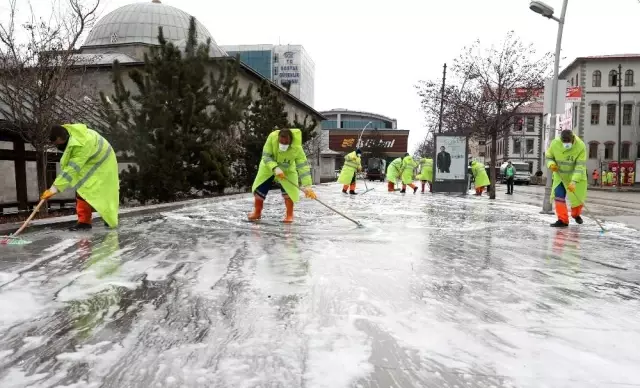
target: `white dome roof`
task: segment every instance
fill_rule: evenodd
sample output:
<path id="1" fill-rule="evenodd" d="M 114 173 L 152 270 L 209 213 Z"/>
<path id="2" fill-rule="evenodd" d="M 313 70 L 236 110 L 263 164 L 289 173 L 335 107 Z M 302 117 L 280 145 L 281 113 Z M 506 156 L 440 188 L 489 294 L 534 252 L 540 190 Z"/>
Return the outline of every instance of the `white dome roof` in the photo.
<path id="1" fill-rule="evenodd" d="M 120 44 L 140 43 L 157 45 L 158 27 L 162 26 L 165 39 L 171 42 L 183 41 L 187 39 L 190 19 L 190 15 L 177 8 L 162 4 L 157 0 L 147 2 L 130 4 L 119 8 L 111 12 L 98 21 L 87 37 L 83 47 Z M 197 37 L 200 42 L 211 38 L 211 51 L 213 56 L 226 56 L 225 50 L 220 49 L 205 27 L 196 20 Z"/>

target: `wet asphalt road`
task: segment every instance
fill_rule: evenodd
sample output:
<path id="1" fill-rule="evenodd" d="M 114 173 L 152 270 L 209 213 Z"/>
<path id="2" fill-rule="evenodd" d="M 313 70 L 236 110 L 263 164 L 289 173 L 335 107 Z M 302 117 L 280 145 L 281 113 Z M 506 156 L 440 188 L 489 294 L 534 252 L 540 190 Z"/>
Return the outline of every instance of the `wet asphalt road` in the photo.
<path id="1" fill-rule="evenodd" d="M 607 223 L 609 231 L 601 237 L 593 220 L 561 231 L 547 228 L 553 217 L 538 214 L 539 207 L 502 200 L 490 203 L 486 198 L 386 193 L 382 184 L 369 184 L 377 189 L 359 197 L 343 197 L 336 185 L 318 188 L 319 198 L 365 224 L 362 229 L 306 199 L 297 206 L 295 225 L 280 224 L 284 209 L 280 195 L 271 194 L 260 225 L 242 221 L 252 205 L 252 198 L 226 202 L 204 201 L 202 206 L 125 220 L 116 232 L 99 227 L 90 233 L 43 230 L 24 235 L 35 242 L 25 246 L 0 246 L 0 388 L 105 387 L 335 388 L 444 387 L 640 387 L 640 293 L 639 232 L 621 224 Z"/>

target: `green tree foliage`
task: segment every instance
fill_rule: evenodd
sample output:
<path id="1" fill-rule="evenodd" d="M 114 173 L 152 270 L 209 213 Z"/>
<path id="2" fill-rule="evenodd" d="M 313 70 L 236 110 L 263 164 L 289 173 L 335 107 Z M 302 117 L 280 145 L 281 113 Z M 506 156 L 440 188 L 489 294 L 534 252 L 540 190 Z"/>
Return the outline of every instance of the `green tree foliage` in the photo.
<path id="1" fill-rule="evenodd" d="M 289 122 L 283 99 L 284 92 L 279 90 L 267 81 L 263 81 L 258 90 L 258 99 L 253 102 L 245 117 L 244 124 L 245 128 L 241 137 L 244 150 L 244 184 L 250 187 L 258 170 L 264 144 L 269 134 L 276 129 L 285 128 L 296 128 L 301 129 L 303 145 L 309 143 L 315 136 L 314 130 L 317 125 L 317 120 L 306 117 L 301 122 L 296 115 L 293 122 Z"/>
<path id="2" fill-rule="evenodd" d="M 238 84 L 239 61 L 231 59 L 213 59 L 209 57 L 210 40 L 205 43 L 198 43 L 194 18 L 192 18 L 185 48 L 181 49 L 166 40 L 160 27 L 158 36 L 159 46 L 151 49 L 144 59 L 144 67 L 128 71 L 128 76 L 138 90 L 134 93 L 125 87 L 122 67 L 116 61 L 113 74 L 114 94 L 109 98 L 101 93 L 104 116 L 110 124 L 106 135 L 119 152 L 132 157 L 136 164 L 121 174 L 121 191 L 124 198 L 137 200 L 143 203 L 150 201 L 165 202 L 221 192 L 231 185 L 234 148 L 228 146 L 234 143 L 233 138 L 238 135 L 245 111 L 251 103 L 251 89 L 243 91 Z"/>

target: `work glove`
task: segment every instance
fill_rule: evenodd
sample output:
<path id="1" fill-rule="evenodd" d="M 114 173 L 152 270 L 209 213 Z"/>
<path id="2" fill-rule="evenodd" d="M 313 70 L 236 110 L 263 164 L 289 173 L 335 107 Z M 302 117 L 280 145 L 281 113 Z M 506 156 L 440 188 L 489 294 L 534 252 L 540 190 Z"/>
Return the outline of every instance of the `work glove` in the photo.
<path id="1" fill-rule="evenodd" d="M 551 164 L 551 166 L 549 167 L 551 171 L 556 172 L 557 172 L 559 168 L 557 164 Z"/>
<path id="2" fill-rule="evenodd" d="M 285 175 L 283 171 L 278 167 L 275 167 L 273 171 L 274 171 L 274 175 L 281 181 L 285 179 Z"/>
<path id="3" fill-rule="evenodd" d="M 305 193 L 305 197 L 308 198 L 315 200 L 317 197 L 316 193 L 313 191 L 311 187 L 307 186 L 302 188 L 303 192 Z"/>
<path id="4" fill-rule="evenodd" d="M 50 189 L 44 191 L 40 198 L 42 200 L 47 200 L 54 196 L 54 195 L 58 193 L 58 191 L 56 187 L 55 186 L 51 186 Z"/>
<path id="5" fill-rule="evenodd" d="M 362 172 L 362 167 L 358 167 L 357 171 L 358 169 L 358 172 Z"/>
<path id="6" fill-rule="evenodd" d="M 574 191 L 575 193 L 576 187 L 576 182 L 572 182 L 568 185 L 567 190 L 573 193 Z"/>

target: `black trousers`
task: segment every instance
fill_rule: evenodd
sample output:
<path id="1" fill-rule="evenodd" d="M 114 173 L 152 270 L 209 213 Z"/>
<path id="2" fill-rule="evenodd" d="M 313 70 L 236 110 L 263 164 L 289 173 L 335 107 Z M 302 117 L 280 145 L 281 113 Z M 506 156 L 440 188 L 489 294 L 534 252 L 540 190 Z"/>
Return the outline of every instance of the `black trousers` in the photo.
<path id="1" fill-rule="evenodd" d="M 508 177 L 507 180 L 507 187 L 508 193 L 513 193 L 514 183 L 514 178 L 512 177 Z"/>

